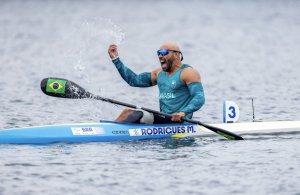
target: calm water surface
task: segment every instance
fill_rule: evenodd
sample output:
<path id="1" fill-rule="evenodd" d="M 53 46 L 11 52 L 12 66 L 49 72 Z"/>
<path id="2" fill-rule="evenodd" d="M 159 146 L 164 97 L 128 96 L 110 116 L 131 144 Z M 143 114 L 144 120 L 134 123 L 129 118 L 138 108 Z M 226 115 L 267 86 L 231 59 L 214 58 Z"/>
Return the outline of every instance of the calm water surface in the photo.
<path id="1" fill-rule="evenodd" d="M 127 65 L 137 72 L 151 71 L 160 65 L 155 52 L 164 41 L 175 41 L 180 45 L 185 58 L 184 62 L 193 65 L 201 74 L 206 94 L 206 105 L 194 115 L 203 122 L 222 122 L 222 101 L 231 100 L 239 104 L 241 111 L 240 121 L 248 121 L 252 119 L 251 98 L 254 98 L 256 118 L 266 120 L 300 120 L 300 89 L 299 85 L 300 61 L 300 2 L 289 0 L 240 1 L 236 0 L 226 1 L 219 0 L 207 1 L 130 1 L 0 1 L 0 129 L 38 125 L 83 122 L 93 122 L 103 119 L 112 120 L 123 108 L 98 101 L 57 99 L 43 95 L 38 85 L 43 78 L 51 76 L 66 78 L 74 81 L 90 91 L 103 96 L 156 109 L 158 108 L 157 87 L 142 89 L 129 87 L 121 78 L 108 57 L 107 48 L 110 43 L 118 43 L 120 56 Z M 28 145 L 0 145 L 0 194 L 176 194 L 300 194 L 300 169 L 299 134 L 246 136 L 247 140 L 238 142 L 228 141 L 218 137 L 181 140 L 154 140 L 131 142 L 76 144 Z"/>

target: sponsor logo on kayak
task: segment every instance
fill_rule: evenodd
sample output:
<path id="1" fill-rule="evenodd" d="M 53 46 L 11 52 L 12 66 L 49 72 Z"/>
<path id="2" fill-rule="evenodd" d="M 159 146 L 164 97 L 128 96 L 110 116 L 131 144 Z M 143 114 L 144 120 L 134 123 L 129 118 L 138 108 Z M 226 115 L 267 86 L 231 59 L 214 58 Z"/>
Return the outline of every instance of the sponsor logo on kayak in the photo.
<path id="1" fill-rule="evenodd" d="M 127 131 L 116 130 L 112 131 L 112 134 L 129 134 L 129 132 Z"/>
<path id="2" fill-rule="evenodd" d="M 174 134 L 191 133 L 196 133 L 196 131 L 193 125 L 189 125 L 191 126 L 176 126 L 158 127 L 149 128 L 133 129 L 129 129 L 129 132 L 130 136 L 137 136 L 156 135 L 170 135 Z"/>
<path id="3" fill-rule="evenodd" d="M 71 127 L 72 133 L 74 135 L 95 135 L 104 134 L 105 132 L 103 128 L 99 127 Z"/>

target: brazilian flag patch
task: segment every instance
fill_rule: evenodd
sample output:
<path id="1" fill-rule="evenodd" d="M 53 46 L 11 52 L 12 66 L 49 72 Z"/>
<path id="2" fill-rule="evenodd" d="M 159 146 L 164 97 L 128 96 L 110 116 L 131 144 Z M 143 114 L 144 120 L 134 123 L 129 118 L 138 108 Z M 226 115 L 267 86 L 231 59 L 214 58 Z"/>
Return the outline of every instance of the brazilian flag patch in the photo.
<path id="1" fill-rule="evenodd" d="M 65 94 L 66 84 L 67 81 L 63 80 L 55 79 L 48 79 L 47 83 L 46 92 L 51 92 L 61 94 Z"/>

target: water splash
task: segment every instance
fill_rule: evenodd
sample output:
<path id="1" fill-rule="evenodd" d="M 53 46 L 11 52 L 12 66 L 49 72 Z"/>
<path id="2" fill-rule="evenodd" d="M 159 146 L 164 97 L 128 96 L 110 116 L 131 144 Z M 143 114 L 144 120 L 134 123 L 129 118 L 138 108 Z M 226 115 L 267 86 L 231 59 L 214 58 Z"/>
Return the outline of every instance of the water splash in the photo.
<path id="1" fill-rule="evenodd" d="M 95 36 L 99 36 L 100 39 L 103 38 L 112 42 L 119 45 L 122 43 L 125 38 L 125 34 L 121 27 L 114 23 L 111 19 L 105 18 L 89 17 L 91 18 L 85 18 L 80 26 L 79 26 L 82 31 L 87 31 L 87 33 L 91 35 L 91 37 Z"/>
<path id="2" fill-rule="evenodd" d="M 67 33 L 64 33 L 63 39 L 61 40 L 59 48 L 62 50 L 63 57 L 62 61 L 69 66 L 74 70 L 77 77 L 88 81 L 89 75 L 89 69 L 92 65 L 99 64 L 99 59 L 104 59 L 108 56 L 107 51 L 108 45 L 113 43 L 119 45 L 124 41 L 125 37 L 125 32 L 121 28 L 121 27 L 114 23 L 111 19 L 105 18 L 89 17 L 91 18 L 84 18 L 74 24 L 71 24 L 71 28 L 67 30 Z"/>

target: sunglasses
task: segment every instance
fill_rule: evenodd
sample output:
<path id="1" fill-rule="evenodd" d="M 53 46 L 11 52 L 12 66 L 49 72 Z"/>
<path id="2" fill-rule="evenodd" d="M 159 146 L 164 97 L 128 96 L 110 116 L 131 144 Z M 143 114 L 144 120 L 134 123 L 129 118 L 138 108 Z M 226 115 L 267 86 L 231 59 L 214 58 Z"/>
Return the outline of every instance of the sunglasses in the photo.
<path id="1" fill-rule="evenodd" d="M 175 50 L 170 50 L 162 49 L 157 51 L 157 55 L 160 56 L 160 55 L 164 56 L 168 55 L 170 51 L 177 52 L 179 52 L 181 55 L 181 60 L 182 62 L 183 58 L 182 52 Z"/>
<path id="2" fill-rule="evenodd" d="M 165 56 L 169 54 L 169 51 L 178 52 L 180 52 L 176 50 L 172 50 L 160 49 L 162 50 L 158 50 L 157 53 L 158 57 L 160 55 Z"/>

